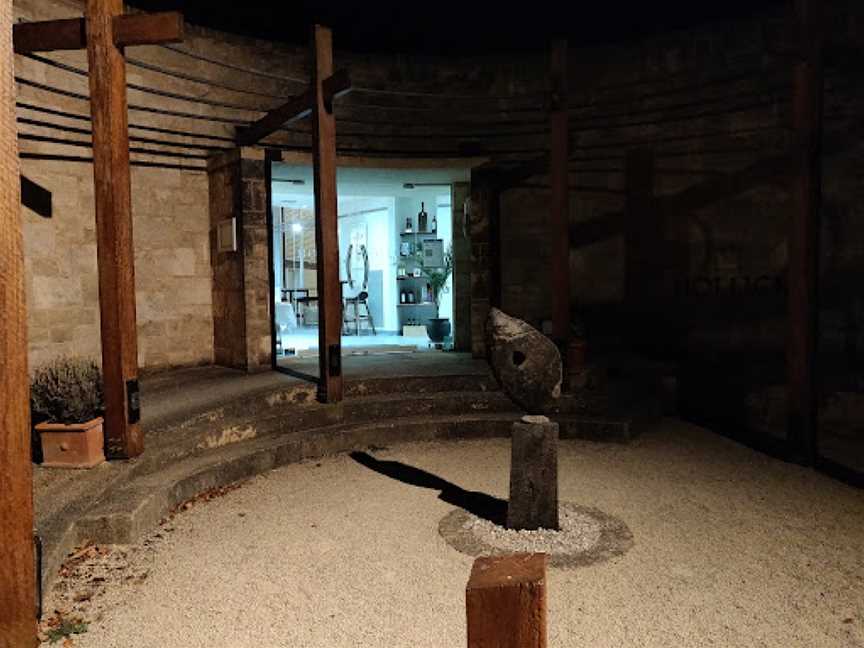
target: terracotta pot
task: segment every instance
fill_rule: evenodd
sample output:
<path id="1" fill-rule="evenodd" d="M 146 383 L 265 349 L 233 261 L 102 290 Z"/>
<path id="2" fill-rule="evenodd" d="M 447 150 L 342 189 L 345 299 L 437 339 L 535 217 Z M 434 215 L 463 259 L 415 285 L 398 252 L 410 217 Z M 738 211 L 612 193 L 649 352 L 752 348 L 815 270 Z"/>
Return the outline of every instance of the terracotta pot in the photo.
<path id="1" fill-rule="evenodd" d="M 103 419 L 101 417 L 80 424 L 40 423 L 35 427 L 40 436 L 43 455 L 43 466 L 47 467 L 70 468 L 90 468 L 105 462 L 104 449 L 103 426 Z"/>

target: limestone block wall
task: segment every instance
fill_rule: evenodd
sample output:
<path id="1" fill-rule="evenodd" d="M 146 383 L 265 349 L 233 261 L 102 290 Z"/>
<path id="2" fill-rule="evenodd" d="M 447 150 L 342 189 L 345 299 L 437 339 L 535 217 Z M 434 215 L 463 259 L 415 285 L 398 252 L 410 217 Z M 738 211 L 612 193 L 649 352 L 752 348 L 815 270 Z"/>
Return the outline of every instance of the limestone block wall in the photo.
<path id="1" fill-rule="evenodd" d="M 174 170 L 134 168 L 132 175 L 133 217 L 140 366 L 147 368 L 210 363 L 213 356 L 213 331 L 210 286 L 208 196 L 206 176 Z M 100 358 L 98 294 L 92 166 L 88 164 L 22 160 L 22 173 L 53 191 L 54 217 L 48 221 L 25 209 L 23 216 L 31 368 L 60 355 Z"/>

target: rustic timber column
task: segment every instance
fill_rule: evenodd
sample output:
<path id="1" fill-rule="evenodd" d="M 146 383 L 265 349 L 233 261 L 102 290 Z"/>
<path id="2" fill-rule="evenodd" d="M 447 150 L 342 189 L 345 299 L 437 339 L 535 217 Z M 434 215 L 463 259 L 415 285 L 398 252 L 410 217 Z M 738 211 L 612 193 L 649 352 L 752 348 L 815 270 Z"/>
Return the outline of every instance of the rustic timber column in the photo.
<path id="1" fill-rule="evenodd" d="M 549 224 L 550 238 L 552 293 L 552 338 L 559 346 L 566 347 L 570 329 L 570 290 L 569 195 L 569 179 L 568 175 L 569 145 L 567 87 L 567 67 L 568 49 L 566 41 L 557 41 L 552 48 L 550 67 L 551 94 L 550 99 L 550 139 L 549 172 L 551 192 Z"/>
<path id="2" fill-rule="evenodd" d="M 12 0 L 1 0 L 0 5 L 0 34 L 3 44 L 0 53 L 0 169 L 0 648 L 30 648 L 38 644 L 36 633 L 36 596 L 33 545 L 33 510 L 30 418 L 22 229 L 21 224 L 20 189 L 13 75 L 12 32 Z"/>
<path id="3" fill-rule="evenodd" d="M 543 554 L 513 554 L 500 556 L 476 558 L 466 590 L 467 640 L 468 648 L 547 648 L 547 608 L 546 575 L 547 556 Z"/>
<path id="4" fill-rule="evenodd" d="M 316 241 L 318 253 L 317 279 L 319 298 L 319 399 L 323 402 L 338 402 L 342 400 L 341 343 L 342 314 L 341 287 L 339 278 L 335 122 L 332 103 L 325 100 L 324 82 L 333 72 L 332 34 L 331 29 L 315 24 L 312 39 L 313 63 L 312 86 L 315 99 L 312 112 L 313 134 L 313 160 L 316 224 Z"/>
<path id="5" fill-rule="evenodd" d="M 802 58 L 794 67 L 793 90 L 793 124 L 799 150 L 792 177 L 792 204 L 788 250 L 788 284 L 787 385 L 788 439 L 793 450 L 805 463 L 813 463 L 816 458 L 817 399 L 815 377 L 815 360 L 817 345 L 818 304 L 817 293 L 821 194 L 821 153 L 823 97 L 822 18 L 819 0 L 797 0 L 796 11 L 802 37 Z"/>
<path id="6" fill-rule="evenodd" d="M 125 62 L 122 50 L 114 42 L 114 18 L 123 12 L 122 0 L 87 0 L 86 23 L 90 86 L 94 169 L 102 360 L 104 383 L 106 443 L 109 455 L 130 458 L 143 453 L 143 435 L 138 424 L 139 413 L 137 376 L 138 372 L 134 263 L 131 205 L 131 192 Z"/>

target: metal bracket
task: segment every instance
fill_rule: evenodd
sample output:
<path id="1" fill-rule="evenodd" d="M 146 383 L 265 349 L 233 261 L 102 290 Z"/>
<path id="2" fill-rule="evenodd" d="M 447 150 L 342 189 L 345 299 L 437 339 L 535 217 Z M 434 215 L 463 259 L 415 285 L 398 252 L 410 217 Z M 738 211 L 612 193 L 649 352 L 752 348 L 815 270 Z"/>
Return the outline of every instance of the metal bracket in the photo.
<path id="1" fill-rule="evenodd" d="M 134 424 L 140 422 L 140 398 L 139 383 L 137 379 L 133 379 L 126 382 L 127 406 L 127 415 L 129 424 Z"/>
<path id="2" fill-rule="evenodd" d="M 329 344 L 328 351 L 328 374 L 333 377 L 341 376 L 341 344 Z"/>

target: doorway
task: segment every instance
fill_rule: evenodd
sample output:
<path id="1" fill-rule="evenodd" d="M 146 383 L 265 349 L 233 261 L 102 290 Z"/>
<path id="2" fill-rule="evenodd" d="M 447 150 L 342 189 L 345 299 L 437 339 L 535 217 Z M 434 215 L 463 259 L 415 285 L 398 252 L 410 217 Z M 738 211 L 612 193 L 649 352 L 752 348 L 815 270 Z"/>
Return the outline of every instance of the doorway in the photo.
<path id="1" fill-rule="evenodd" d="M 411 169 L 340 167 L 337 174 L 339 273 L 342 310 L 342 358 L 389 354 L 441 353 L 453 349 L 455 328 L 454 297 L 454 185 L 466 186 L 469 169 Z M 273 161 L 270 170 L 270 237 L 271 259 L 273 366 L 278 370 L 311 379 L 318 379 L 318 301 L 321 296 L 318 284 L 314 192 L 311 166 Z"/>

